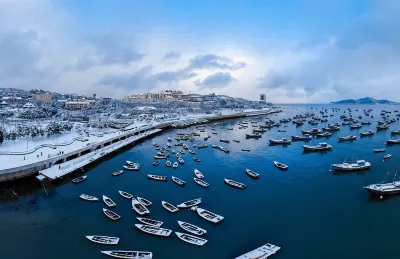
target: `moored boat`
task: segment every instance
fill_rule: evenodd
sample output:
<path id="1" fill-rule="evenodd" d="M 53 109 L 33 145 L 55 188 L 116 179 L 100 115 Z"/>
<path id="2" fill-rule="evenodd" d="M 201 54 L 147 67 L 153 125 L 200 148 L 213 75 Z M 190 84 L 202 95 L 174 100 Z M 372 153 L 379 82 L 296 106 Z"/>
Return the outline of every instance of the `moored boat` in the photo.
<path id="1" fill-rule="evenodd" d="M 201 236 L 202 235 L 207 233 L 207 231 L 199 227 L 189 223 L 181 221 L 178 221 L 179 226 L 186 231 L 193 234 Z"/>
<path id="2" fill-rule="evenodd" d="M 393 156 L 390 154 L 386 154 L 388 155 L 385 155 L 383 159 L 385 160 L 390 158 Z"/>
<path id="3" fill-rule="evenodd" d="M 225 183 L 231 186 L 236 188 L 243 189 L 247 186 L 246 185 L 242 183 L 228 179 L 224 178 Z"/>
<path id="4" fill-rule="evenodd" d="M 93 242 L 106 245 L 117 245 L 119 241 L 119 239 L 118 237 L 102 236 L 95 235 L 91 236 L 85 236 L 87 239 Z"/>
<path id="5" fill-rule="evenodd" d="M 163 176 L 155 175 L 148 174 L 148 176 L 147 174 L 148 178 L 153 180 L 160 181 L 167 181 L 167 176 Z"/>
<path id="6" fill-rule="evenodd" d="M 120 175 L 125 171 L 121 170 L 119 171 L 114 172 L 113 171 L 112 176 L 119 176 Z"/>
<path id="7" fill-rule="evenodd" d="M 175 232 L 178 238 L 185 242 L 195 245 L 200 246 L 202 246 L 207 243 L 207 240 L 205 239 L 200 238 L 196 236 L 190 235 L 185 233 Z"/>
<path id="8" fill-rule="evenodd" d="M 172 213 L 175 213 L 179 211 L 179 210 L 180 209 L 175 206 L 167 202 L 163 201 L 162 202 L 162 206 L 168 211 Z"/>
<path id="9" fill-rule="evenodd" d="M 144 251 L 135 251 L 117 250 L 113 250 L 111 251 L 101 251 L 102 254 L 110 256 L 110 257 L 128 259 L 151 259 L 154 257 L 153 256 L 152 252 Z"/>
<path id="10" fill-rule="evenodd" d="M 93 196 L 88 195 L 84 194 L 82 194 L 79 196 L 80 198 L 81 199 L 89 201 L 98 201 L 99 199 Z"/>
<path id="11" fill-rule="evenodd" d="M 152 202 L 151 202 L 148 200 L 144 198 L 137 196 L 136 199 L 142 204 L 147 207 L 148 207 L 152 206 Z"/>
<path id="12" fill-rule="evenodd" d="M 179 164 L 177 163 L 179 162 L 174 162 L 173 164 L 173 168 L 177 168 Z"/>
<path id="13" fill-rule="evenodd" d="M 169 237 L 172 232 L 172 230 L 156 227 L 151 226 L 147 225 L 139 224 L 135 224 L 135 227 L 141 231 L 146 233 L 148 234 L 165 237 Z"/>
<path id="14" fill-rule="evenodd" d="M 195 199 L 184 202 L 176 206 L 179 208 L 189 208 L 193 206 L 197 206 L 197 205 L 201 204 L 201 198 L 197 198 L 199 199 Z"/>
<path id="15" fill-rule="evenodd" d="M 374 153 L 384 152 L 387 150 L 383 148 L 381 149 L 374 149 Z"/>
<path id="16" fill-rule="evenodd" d="M 194 178 L 194 181 L 199 185 L 205 188 L 209 187 L 209 184 L 206 182 L 200 179 L 196 178 Z"/>
<path id="17" fill-rule="evenodd" d="M 391 139 L 386 141 L 386 144 L 389 145 L 400 144 L 400 138 L 396 139 Z"/>
<path id="18" fill-rule="evenodd" d="M 307 134 L 306 135 L 298 136 L 291 136 L 293 142 L 294 141 L 305 141 L 312 140 L 312 136 L 311 136 Z"/>
<path id="19" fill-rule="evenodd" d="M 268 243 L 247 253 L 235 258 L 236 259 L 266 259 L 280 250 L 280 247 Z"/>
<path id="20" fill-rule="evenodd" d="M 87 176 L 85 175 L 81 176 L 80 176 L 72 180 L 72 183 L 77 184 L 82 182 L 87 179 Z"/>
<path id="21" fill-rule="evenodd" d="M 372 165 L 368 162 L 364 160 L 358 160 L 354 163 L 350 163 L 334 164 L 331 166 L 335 169 L 333 170 L 342 171 L 353 171 L 369 169 L 371 166 Z"/>
<path id="22" fill-rule="evenodd" d="M 332 150 L 332 146 L 325 142 L 322 142 L 317 145 L 313 146 L 309 145 L 304 145 L 302 146 L 305 152 L 306 151 L 327 151 Z"/>
<path id="23" fill-rule="evenodd" d="M 247 175 L 248 175 L 253 178 L 256 179 L 260 178 L 259 177 L 259 174 L 252 170 L 246 168 L 246 171 Z"/>
<path id="24" fill-rule="evenodd" d="M 365 132 L 361 132 L 360 135 L 360 136 L 364 137 L 362 136 L 369 136 L 374 135 L 375 132 L 371 130 L 369 130 Z"/>
<path id="25" fill-rule="evenodd" d="M 104 195 L 103 196 L 103 201 L 107 206 L 111 208 L 111 207 L 115 207 L 117 205 L 112 201 L 114 200 L 112 200 L 108 197 Z"/>
<path id="26" fill-rule="evenodd" d="M 106 216 L 112 220 L 114 220 L 115 221 L 120 219 L 121 217 L 121 216 L 114 212 L 110 210 L 103 208 L 103 212 Z"/>
<path id="27" fill-rule="evenodd" d="M 197 178 L 202 179 L 204 178 L 204 176 L 198 169 L 194 169 L 194 173 Z"/>
<path id="28" fill-rule="evenodd" d="M 145 206 L 136 199 L 134 198 L 132 198 L 132 209 L 135 210 L 136 213 L 142 216 L 145 215 L 150 214 L 150 211 L 145 207 L 147 206 Z"/>
<path id="29" fill-rule="evenodd" d="M 149 225 L 155 227 L 160 227 L 164 224 L 163 223 L 162 221 L 159 221 L 147 218 L 137 217 L 136 218 L 137 220 L 142 223 L 146 225 Z"/>
<path id="30" fill-rule="evenodd" d="M 130 200 L 131 198 L 132 200 L 133 195 L 129 193 L 122 191 L 118 191 L 121 196 L 125 198 Z"/>
<path id="31" fill-rule="evenodd" d="M 291 140 L 287 138 L 284 138 L 280 139 L 269 139 L 269 144 L 272 145 L 286 145 L 291 143 Z"/>
<path id="32" fill-rule="evenodd" d="M 343 137 L 338 137 L 338 140 L 341 141 L 349 141 L 356 140 L 357 138 L 357 136 L 351 135 Z"/>
<path id="33" fill-rule="evenodd" d="M 161 161 L 157 160 L 153 162 L 153 166 L 157 166 L 161 163 L 159 162 Z"/>
<path id="34" fill-rule="evenodd" d="M 274 165 L 280 169 L 283 170 L 287 170 L 288 168 L 288 166 L 284 164 L 277 161 L 274 161 Z"/>
<path id="35" fill-rule="evenodd" d="M 224 217 L 209 211 L 201 208 L 197 208 L 196 211 L 200 217 L 201 217 L 206 220 L 215 224 L 220 222 L 225 219 L 224 218 Z"/>
<path id="36" fill-rule="evenodd" d="M 173 176 L 172 177 L 172 181 L 177 184 L 181 186 L 183 186 L 187 183 L 186 182 L 177 177 Z"/>

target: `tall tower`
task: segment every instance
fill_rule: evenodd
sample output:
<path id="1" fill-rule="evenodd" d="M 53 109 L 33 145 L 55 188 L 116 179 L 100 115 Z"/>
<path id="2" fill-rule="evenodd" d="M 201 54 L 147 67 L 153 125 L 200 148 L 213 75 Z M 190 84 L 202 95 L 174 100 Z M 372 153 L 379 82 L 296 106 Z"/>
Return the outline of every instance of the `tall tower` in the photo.
<path id="1" fill-rule="evenodd" d="M 266 94 L 260 94 L 260 98 L 259 101 L 262 102 L 266 102 Z"/>

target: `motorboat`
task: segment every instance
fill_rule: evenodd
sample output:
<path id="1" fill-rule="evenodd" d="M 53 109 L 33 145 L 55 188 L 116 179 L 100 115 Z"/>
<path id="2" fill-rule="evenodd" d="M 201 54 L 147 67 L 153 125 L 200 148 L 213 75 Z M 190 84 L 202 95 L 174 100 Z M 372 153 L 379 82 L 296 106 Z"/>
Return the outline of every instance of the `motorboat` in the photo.
<path id="1" fill-rule="evenodd" d="M 197 206 L 197 205 L 201 204 L 201 198 L 197 198 L 199 199 L 195 199 L 184 202 L 176 206 L 179 208 L 189 208 L 193 206 Z"/>
<path id="2" fill-rule="evenodd" d="M 274 165 L 280 169 L 283 170 L 287 170 L 288 168 L 288 166 L 282 163 L 275 161 L 274 160 Z"/>
<path id="3" fill-rule="evenodd" d="M 194 169 L 194 173 L 197 178 L 202 179 L 204 178 L 204 176 L 198 169 Z"/>
<path id="4" fill-rule="evenodd" d="M 163 223 L 162 221 L 159 221 L 147 218 L 137 217 L 136 218 L 137 220 L 142 223 L 146 225 L 149 225 L 155 227 L 160 227 L 164 224 Z"/>
<path id="5" fill-rule="evenodd" d="M 172 164 L 171 163 L 168 159 L 166 162 L 166 165 L 167 167 L 171 167 Z"/>
<path id="6" fill-rule="evenodd" d="M 329 137 L 333 134 L 332 133 L 328 132 L 323 132 L 325 133 L 316 134 L 316 137 Z"/>
<path id="7" fill-rule="evenodd" d="M 163 201 L 162 202 L 162 206 L 168 211 L 172 213 L 175 213 L 179 211 L 179 210 L 180 209 L 175 206 L 167 202 Z"/>
<path id="8" fill-rule="evenodd" d="M 179 162 L 174 162 L 173 164 L 173 168 L 177 168 L 179 164 L 177 163 Z"/>
<path id="9" fill-rule="evenodd" d="M 280 250 L 281 248 L 272 244 L 268 243 L 264 245 L 247 253 L 235 258 L 236 259 L 266 259 Z"/>
<path id="10" fill-rule="evenodd" d="M 145 207 L 147 206 L 145 206 L 136 199 L 134 198 L 132 198 L 132 208 L 137 214 L 141 215 L 141 216 L 150 214 L 150 211 Z"/>
<path id="11" fill-rule="evenodd" d="M 87 176 L 85 175 L 81 176 L 80 176 L 72 180 L 72 183 L 77 184 L 82 182 L 87 179 Z"/>
<path id="12" fill-rule="evenodd" d="M 121 196 L 125 198 L 130 200 L 131 199 L 133 198 L 133 195 L 129 193 L 122 191 L 118 191 Z"/>
<path id="13" fill-rule="evenodd" d="M 361 132 L 360 135 L 360 136 L 364 137 L 362 136 L 370 136 L 375 134 L 375 132 L 371 130 L 369 130 L 365 132 Z"/>
<path id="14" fill-rule="evenodd" d="M 155 180 L 158 181 L 167 181 L 167 176 L 162 176 L 147 174 L 149 175 L 147 175 L 149 179 Z"/>
<path id="15" fill-rule="evenodd" d="M 195 245 L 200 246 L 202 246 L 207 243 L 207 240 L 205 239 L 200 238 L 196 236 L 190 235 L 185 233 L 175 232 L 178 238 L 185 242 Z"/>
<path id="16" fill-rule="evenodd" d="M 152 206 L 152 202 L 151 202 L 148 200 L 144 198 L 137 196 L 136 199 L 142 204 L 147 207 L 148 207 Z"/>
<path id="17" fill-rule="evenodd" d="M 386 154 L 388 155 L 385 155 L 383 159 L 385 160 L 390 158 L 393 156 L 390 154 Z"/>
<path id="18" fill-rule="evenodd" d="M 308 134 L 309 135 L 314 135 L 322 133 L 322 131 L 316 128 L 314 128 L 310 130 L 302 130 L 302 134 L 304 135 Z"/>
<path id="19" fill-rule="evenodd" d="M 305 141 L 312 140 L 312 136 L 308 134 L 300 136 L 291 136 L 293 142 L 294 141 Z"/>
<path id="20" fill-rule="evenodd" d="M 157 166 L 161 163 L 159 162 L 161 161 L 157 160 L 153 162 L 153 166 Z"/>
<path id="21" fill-rule="evenodd" d="M 220 142 L 226 143 L 230 143 L 230 140 L 222 139 L 220 139 Z"/>
<path id="22" fill-rule="evenodd" d="M 154 156 L 154 159 L 166 159 L 169 157 L 164 156 L 160 156 L 156 155 L 158 156 Z"/>
<path id="23" fill-rule="evenodd" d="M 177 184 L 181 186 L 183 186 L 187 183 L 185 181 L 181 180 L 181 179 L 174 176 L 172 176 L 172 181 Z"/>
<path id="24" fill-rule="evenodd" d="M 259 177 L 259 174 L 252 170 L 246 168 L 246 171 L 247 175 L 248 175 L 253 178 L 256 179 L 260 178 Z"/>
<path id="25" fill-rule="evenodd" d="M 92 236 L 86 236 L 87 239 L 93 242 L 105 245 L 117 245 L 119 241 L 119 238 L 117 237 L 101 236 L 96 235 Z"/>
<path id="26" fill-rule="evenodd" d="M 343 137 L 338 137 L 338 140 L 341 141 L 350 141 L 358 139 L 356 138 L 358 137 L 354 135 L 351 135 Z"/>
<path id="27" fill-rule="evenodd" d="M 215 224 L 216 224 L 224 220 L 224 217 L 209 211 L 201 208 L 197 208 L 196 211 L 200 217 L 201 217 L 206 220 Z"/>
<path id="28" fill-rule="evenodd" d="M 330 131 L 328 132 L 334 131 L 338 131 L 340 130 L 340 126 L 334 125 L 330 125 L 327 127 L 322 129 L 325 131 Z"/>
<path id="29" fill-rule="evenodd" d="M 383 148 L 381 149 L 374 149 L 374 153 L 377 153 L 384 152 L 387 150 Z"/>
<path id="30" fill-rule="evenodd" d="M 187 151 L 191 154 L 196 154 L 196 152 L 191 150 L 189 150 Z"/>
<path id="31" fill-rule="evenodd" d="M 379 125 L 376 127 L 378 131 L 383 130 L 385 130 L 389 128 L 390 127 L 386 124 L 381 124 L 383 125 Z"/>
<path id="32" fill-rule="evenodd" d="M 317 145 L 313 146 L 309 145 L 304 145 L 302 146 L 305 152 L 306 151 L 327 151 L 332 150 L 332 146 L 325 142 L 322 142 Z"/>
<path id="33" fill-rule="evenodd" d="M 368 162 L 364 160 L 358 160 L 354 163 L 348 163 L 336 164 L 332 164 L 332 167 L 337 171 L 355 171 L 369 169 L 371 166 L 372 165 Z"/>
<path id="34" fill-rule="evenodd" d="M 357 129 L 362 127 L 362 125 L 360 124 L 352 124 L 354 125 L 350 125 L 350 129 Z"/>
<path id="35" fill-rule="evenodd" d="M 111 251 L 101 251 L 102 254 L 112 257 L 116 258 L 131 259 L 152 259 L 153 257 L 153 256 L 152 252 L 142 251 L 133 251 L 117 250 L 113 250 Z"/>
<path id="36" fill-rule="evenodd" d="M 291 143 L 291 140 L 288 138 L 284 138 L 280 139 L 270 139 L 269 142 L 270 145 L 286 145 Z"/>
<path id="37" fill-rule="evenodd" d="M 396 139 L 391 139 L 386 141 L 386 144 L 389 145 L 400 144 L 400 138 Z"/>
<path id="38" fill-rule="evenodd" d="M 93 196 L 91 196 L 86 194 L 82 194 L 78 197 L 81 199 L 88 201 L 98 201 L 99 199 Z"/>
<path id="39" fill-rule="evenodd" d="M 135 163 L 131 165 L 125 165 L 122 167 L 126 170 L 135 171 L 139 171 L 140 169 L 140 165 L 137 163 Z"/>
<path id="40" fill-rule="evenodd" d="M 200 162 L 202 161 L 198 158 L 197 157 L 193 157 L 193 159 L 194 161 L 199 163 Z"/>
<path id="41" fill-rule="evenodd" d="M 184 160 L 180 157 L 179 156 L 178 161 L 180 164 L 184 164 Z"/>
<path id="42" fill-rule="evenodd" d="M 110 210 L 103 208 L 103 212 L 106 216 L 112 220 L 114 220 L 115 221 L 120 219 L 121 218 L 120 215 L 119 215 L 116 213 Z"/>
<path id="43" fill-rule="evenodd" d="M 169 237 L 172 232 L 172 230 L 156 227 L 151 226 L 142 224 L 135 224 L 135 227 L 139 230 L 148 234 L 164 237 Z"/>
<path id="44" fill-rule="evenodd" d="M 258 133 L 255 133 L 251 134 L 245 134 L 246 138 L 256 138 L 254 139 L 262 138 L 262 135 Z"/>
<path id="45" fill-rule="evenodd" d="M 210 185 L 206 182 L 198 178 L 194 178 L 194 181 L 199 185 L 205 188 L 208 188 L 209 186 Z"/>
<path id="46" fill-rule="evenodd" d="M 240 140 L 234 139 L 233 138 L 233 142 L 238 143 L 240 143 Z"/>
<path id="47" fill-rule="evenodd" d="M 250 149 L 242 148 L 241 150 L 243 151 L 250 152 L 251 150 Z"/>
<path id="48" fill-rule="evenodd" d="M 119 171 L 114 172 L 113 171 L 112 176 L 119 176 L 120 175 L 125 171 L 121 170 Z"/>
<path id="49" fill-rule="evenodd" d="M 107 206 L 111 208 L 111 207 L 115 207 L 116 205 L 110 198 L 104 195 L 103 196 L 103 201 Z"/>
<path id="50" fill-rule="evenodd" d="M 225 183 L 229 185 L 230 186 L 240 189 L 243 189 L 247 186 L 244 184 L 239 182 L 224 178 Z"/>
<path id="51" fill-rule="evenodd" d="M 207 233 L 207 231 L 199 227 L 189 223 L 181 221 L 178 221 L 179 226 L 186 231 L 193 234 L 200 236 Z"/>
<path id="52" fill-rule="evenodd" d="M 395 130 L 391 132 L 392 135 L 396 135 L 400 134 L 400 129 L 396 130 Z"/>

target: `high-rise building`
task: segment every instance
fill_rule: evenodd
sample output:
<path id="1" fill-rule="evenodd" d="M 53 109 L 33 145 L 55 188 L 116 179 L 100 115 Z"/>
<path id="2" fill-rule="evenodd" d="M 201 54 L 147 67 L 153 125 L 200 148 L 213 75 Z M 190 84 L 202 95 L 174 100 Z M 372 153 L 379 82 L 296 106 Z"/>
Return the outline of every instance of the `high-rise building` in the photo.
<path id="1" fill-rule="evenodd" d="M 266 94 L 260 94 L 260 100 L 258 101 L 262 102 L 266 102 Z"/>

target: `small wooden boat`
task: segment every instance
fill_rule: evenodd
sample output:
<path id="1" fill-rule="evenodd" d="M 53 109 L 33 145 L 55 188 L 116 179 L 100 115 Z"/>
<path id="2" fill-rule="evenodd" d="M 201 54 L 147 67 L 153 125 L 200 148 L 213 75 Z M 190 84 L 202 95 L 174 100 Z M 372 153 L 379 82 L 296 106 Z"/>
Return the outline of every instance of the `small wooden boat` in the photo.
<path id="1" fill-rule="evenodd" d="M 116 205 L 110 198 L 104 195 L 103 196 L 103 201 L 107 206 L 111 208 L 111 207 L 115 207 Z"/>
<path id="2" fill-rule="evenodd" d="M 153 256 L 152 252 L 142 251 L 132 251 L 118 250 L 115 250 L 111 251 L 101 251 L 101 253 L 107 255 L 111 257 L 117 258 L 132 259 L 152 259 L 153 257 Z"/>
<path id="3" fill-rule="evenodd" d="M 126 159 L 126 164 L 130 166 L 134 165 L 135 163 L 131 161 L 127 160 Z"/>
<path id="4" fill-rule="evenodd" d="M 137 199 L 140 203 L 147 207 L 152 206 L 152 202 L 151 202 L 148 200 L 144 198 L 138 196 Z"/>
<path id="5" fill-rule="evenodd" d="M 197 205 L 201 204 L 201 198 L 197 198 L 199 199 L 195 199 L 181 203 L 182 204 L 177 205 L 178 208 L 189 208 L 193 206 L 197 206 Z"/>
<path id="6" fill-rule="evenodd" d="M 236 259 L 248 259 L 252 258 L 254 259 L 256 258 L 261 259 L 265 259 L 269 257 L 274 254 L 280 250 L 280 247 L 274 245 L 269 243 L 266 244 L 247 253 L 235 258 Z"/>
<path id="7" fill-rule="evenodd" d="M 98 201 L 99 199 L 93 196 L 88 195 L 84 194 L 81 194 L 79 197 L 84 200 L 91 201 Z"/>
<path id="8" fill-rule="evenodd" d="M 148 176 L 147 174 L 148 178 L 153 180 L 160 181 L 167 181 L 167 176 L 163 176 L 153 175 L 148 174 Z"/>
<path id="9" fill-rule="evenodd" d="M 171 163 L 168 159 L 166 162 L 166 165 L 167 167 L 171 167 L 172 164 Z"/>
<path id="10" fill-rule="evenodd" d="M 169 237 L 172 232 L 172 230 L 156 227 L 140 224 L 135 224 L 135 227 L 143 232 L 147 233 L 148 234 L 165 237 Z"/>
<path id="11" fill-rule="evenodd" d="M 200 246 L 202 246 L 207 243 L 207 240 L 205 239 L 200 238 L 195 236 L 183 233 L 177 232 L 175 232 L 178 238 L 185 242 L 195 245 Z"/>
<path id="12" fill-rule="evenodd" d="M 110 219 L 115 221 L 120 219 L 121 217 L 116 213 L 110 210 L 103 208 L 103 212 L 109 219 L 110 217 Z"/>
<path id="13" fill-rule="evenodd" d="M 113 171 L 112 176 L 119 176 L 120 175 L 125 171 L 121 170 L 119 171 L 114 172 Z"/>
<path id="14" fill-rule="evenodd" d="M 196 152 L 191 150 L 187 151 L 191 154 L 196 154 Z"/>
<path id="15" fill-rule="evenodd" d="M 383 149 L 374 149 L 374 153 L 384 152 L 387 150 Z"/>
<path id="16" fill-rule="evenodd" d="M 225 218 L 221 216 L 206 210 L 201 208 L 197 208 L 196 211 L 200 217 L 201 217 L 206 220 L 216 224 L 224 219 Z"/>
<path id="17" fill-rule="evenodd" d="M 243 189 L 247 186 L 245 184 L 238 182 L 228 179 L 224 178 L 225 183 L 233 187 L 241 189 Z"/>
<path id="18" fill-rule="evenodd" d="M 389 154 L 384 156 L 384 160 L 391 158 L 392 156 L 393 155 Z"/>
<path id="19" fill-rule="evenodd" d="M 243 151 L 250 152 L 250 149 L 248 149 L 242 148 L 241 150 Z"/>
<path id="20" fill-rule="evenodd" d="M 132 200 L 133 195 L 129 193 L 122 191 L 118 191 L 121 196 L 125 198 L 130 200 L 131 198 Z"/>
<path id="21" fill-rule="evenodd" d="M 72 183 L 77 184 L 83 182 L 85 179 L 86 181 L 87 176 L 85 175 L 78 177 L 72 180 Z"/>
<path id="22" fill-rule="evenodd" d="M 202 161 L 196 157 L 193 157 L 193 159 L 194 161 L 199 163 L 200 162 Z"/>
<path id="23" fill-rule="evenodd" d="M 154 162 L 153 161 L 153 166 L 158 166 L 160 163 L 160 161 L 158 160 Z"/>
<path id="24" fill-rule="evenodd" d="M 179 164 L 177 163 L 179 162 L 174 162 L 173 164 L 173 168 L 177 168 Z"/>
<path id="25" fill-rule="evenodd" d="M 206 182 L 200 179 L 196 178 L 194 178 L 194 181 L 199 185 L 205 188 L 208 188 L 209 186 L 210 185 Z"/>
<path id="26" fill-rule="evenodd" d="M 87 239 L 93 242 L 101 244 L 110 245 L 117 245 L 119 241 L 119 239 L 118 237 L 100 236 L 95 235 L 93 236 L 86 236 Z"/>
<path id="27" fill-rule="evenodd" d="M 132 209 L 136 211 L 135 212 L 142 216 L 145 215 L 150 214 L 149 210 L 141 203 L 137 200 L 134 198 L 132 198 Z"/>
<path id="28" fill-rule="evenodd" d="M 159 221 L 147 218 L 136 217 L 137 220 L 144 224 L 149 225 L 155 227 L 160 227 L 164 224 L 163 223 L 162 221 Z"/>
<path id="29" fill-rule="evenodd" d="M 204 176 L 198 169 L 194 169 L 194 173 L 197 178 L 202 179 L 204 178 Z"/>
<path id="30" fill-rule="evenodd" d="M 183 229 L 193 234 L 201 236 L 202 235 L 207 233 L 207 231 L 201 228 L 186 222 L 180 221 L 178 221 L 179 226 Z"/>
<path id="31" fill-rule="evenodd" d="M 172 181 L 177 184 L 181 186 L 183 186 L 187 183 L 185 181 L 181 180 L 181 179 L 174 176 L 172 176 Z"/>
<path id="32" fill-rule="evenodd" d="M 283 170 L 287 170 L 288 168 L 288 166 L 282 163 L 275 161 L 274 160 L 274 165 L 280 169 Z"/>
<path id="33" fill-rule="evenodd" d="M 163 201 L 162 202 L 162 206 L 168 211 L 172 213 L 178 212 L 179 210 L 178 208 L 171 204 L 167 202 Z"/>
<path id="34" fill-rule="evenodd" d="M 138 171 L 140 170 L 140 166 L 134 165 L 131 166 L 129 165 L 126 166 L 125 164 L 123 167 L 125 170 L 134 171 Z"/>
<path id="35" fill-rule="evenodd" d="M 252 170 L 246 168 L 246 171 L 247 175 L 248 175 L 253 178 L 256 179 L 260 178 L 259 177 L 259 174 Z"/>

